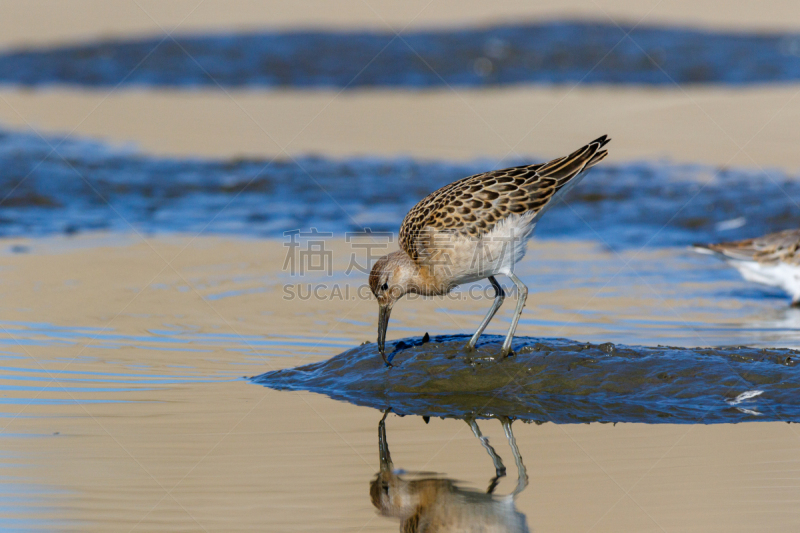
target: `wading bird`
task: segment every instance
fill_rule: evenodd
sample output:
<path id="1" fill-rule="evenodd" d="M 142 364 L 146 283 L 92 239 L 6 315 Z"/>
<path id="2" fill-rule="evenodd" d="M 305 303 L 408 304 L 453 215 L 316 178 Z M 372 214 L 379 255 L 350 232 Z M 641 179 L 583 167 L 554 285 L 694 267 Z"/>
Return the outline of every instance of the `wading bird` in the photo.
<path id="1" fill-rule="evenodd" d="M 743 278 L 750 281 L 781 288 L 792 297 L 791 306 L 800 307 L 800 228 L 766 235 L 758 238 L 715 244 L 695 244 L 694 250 L 701 253 L 714 255 L 724 260 L 739 271 Z"/>
<path id="2" fill-rule="evenodd" d="M 369 277 L 369 285 L 379 304 L 378 331 L 378 348 L 387 366 L 392 366 L 385 353 L 385 337 L 392 308 L 396 301 L 406 294 L 412 293 L 428 296 L 445 295 L 458 285 L 488 279 L 495 291 L 494 303 L 467 345 L 468 350 L 474 349 L 479 338 L 501 305 L 506 295 L 494 276 L 501 274 L 510 278 L 517 288 L 518 300 L 511 324 L 502 346 L 501 357 L 509 355 L 514 334 L 527 297 L 527 288 L 513 272 L 514 266 L 525 254 L 526 243 L 539 219 L 554 200 L 579 182 L 584 172 L 606 157 L 608 151 L 600 149 L 611 140 L 604 135 L 569 155 L 543 164 L 528 165 L 487 172 L 458 180 L 430 194 L 411 209 L 402 222 L 399 235 L 400 250 L 382 257 L 374 264 Z"/>

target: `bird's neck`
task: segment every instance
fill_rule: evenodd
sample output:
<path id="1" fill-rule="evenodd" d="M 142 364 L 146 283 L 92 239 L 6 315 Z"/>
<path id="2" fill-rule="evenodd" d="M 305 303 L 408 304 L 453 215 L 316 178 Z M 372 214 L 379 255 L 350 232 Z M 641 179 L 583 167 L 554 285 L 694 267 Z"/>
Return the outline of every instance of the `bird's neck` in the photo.
<path id="1" fill-rule="evenodd" d="M 426 296 L 435 296 L 444 295 L 450 292 L 454 287 L 451 283 L 451 277 L 443 275 L 436 275 L 438 270 L 426 265 L 418 267 L 418 272 L 415 279 L 416 285 L 414 292 Z M 438 268 L 439 274 L 441 274 L 442 269 Z"/>
<path id="2" fill-rule="evenodd" d="M 400 250 L 388 255 L 387 268 L 393 268 L 397 281 L 405 288 L 405 292 L 419 294 L 425 296 L 433 296 L 446 294 L 453 288 L 448 285 L 449 279 L 445 276 L 435 274 L 441 274 L 442 268 L 435 269 L 431 266 L 417 263 L 404 251 Z"/>

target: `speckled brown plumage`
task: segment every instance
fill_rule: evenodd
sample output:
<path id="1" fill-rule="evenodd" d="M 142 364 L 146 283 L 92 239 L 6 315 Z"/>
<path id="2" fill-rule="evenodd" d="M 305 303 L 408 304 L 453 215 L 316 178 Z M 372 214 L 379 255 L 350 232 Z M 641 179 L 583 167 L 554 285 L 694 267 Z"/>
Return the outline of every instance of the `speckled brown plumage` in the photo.
<path id="1" fill-rule="evenodd" d="M 400 247 L 415 261 L 420 257 L 416 240 L 422 232 L 429 229 L 457 233 L 472 237 L 479 237 L 491 231 L 497 223 L 510 215 L 542 211 L 557 193 L 574 178 L 603 159 L 608 152 L 600 149 L 611 140 L 604 135 L 567 156 L 542 164 L 515 167 L 493 171 L 467 177 L 452 183 L 430 194 L 409 211 L 401 225 L 399 237 Z"/>
<path id="2" fill-rule="evenodd" d="M 385 338 L 392 306 L 406 294 L 433 296 L 446 294 L 459 285 L 488 279 L 495 291 L 495 298 L 484 319 L 467 344 L 467 350 L 476 349 L 477 341 L 502 304 L 505 294 L 494 276 L 503 274 L 513 282 L 517 290 L 517 301 L 513 317 L 500 351 L 502 358 L 511 354 L 513 337 L 527 299 L 528 289 L 514 273 L 514 265 L 524 257 L 526 241 L 532 233 L 539 218 L 555 197 L 578 183 L 583 172 L 603 159 L 608 154 L 603 148 L 610 140 L 604 135 L 571 154 L 548 163 L 510 168 L 467 177 L 442 188 L 423 199 L 405 216 L 400 231 L 400 249 L 377 259 L 370 272 L 369 285 L 378 302 L 378 348 L 386 365 L 391 367 L 391 355 L 386 357 Z"/>
<path id="3" fill-rule="evenodd" d="M 724 243 L 703 245 L 696 245 L 697 247 L 707 249 L 734 260 L 754 261 L 764 264 L 784 263 L 794 265 L 800 265 L 800 229 L 793 229 L 766 235 L 756 238 Z"/>

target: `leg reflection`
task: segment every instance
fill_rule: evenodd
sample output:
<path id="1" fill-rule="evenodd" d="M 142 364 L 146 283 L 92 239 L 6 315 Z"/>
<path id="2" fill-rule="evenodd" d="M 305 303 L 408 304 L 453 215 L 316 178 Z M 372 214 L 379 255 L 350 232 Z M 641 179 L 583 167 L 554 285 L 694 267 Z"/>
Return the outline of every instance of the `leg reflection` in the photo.
<path id="1" fill-rule="evenodd" d="M 501 417 L 500 419 L 507 439 L 515 460 L 516 465 L 518 472 L 518 481 L 516 487 L 511 496 L 515 496 L 524 490 L 528 484 L 528 478 L 527 471 L 523 463 L 511 426 L 511 420 L 507 417 Z"/>
<path id="2" fill-rule="evenodd" d="M 506 475 L 506 468 L 494 449 L 490 444 L 487 437 L 483 436 L 475 419 L 472 418 L 466 421 L 470 426 L 474 435 L 478 438 L 482 445 L 490 456 L 493 462 L 495 469 L 495 476 L 491 480 L 487 491 L 488 495 L 493 493 L 500 479 Z"/>

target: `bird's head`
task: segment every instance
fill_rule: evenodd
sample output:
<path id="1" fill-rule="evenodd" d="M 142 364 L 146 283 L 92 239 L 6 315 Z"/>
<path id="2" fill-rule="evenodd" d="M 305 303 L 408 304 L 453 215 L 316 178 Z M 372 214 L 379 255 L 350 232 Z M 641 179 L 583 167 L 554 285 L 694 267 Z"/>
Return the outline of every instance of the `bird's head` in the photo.
<path id="1" fill-rule="evenodd" d="M 378 301 L 379 307 L 378 332 L 378 347 L 385 361 L 385 338 L 390 315 L 394 303 L 406 294 L 415 290 L 418 267 L 404 251 L 398 251 L 382 257 L 374 264 L 369 277 L 370 289 Z"/>

